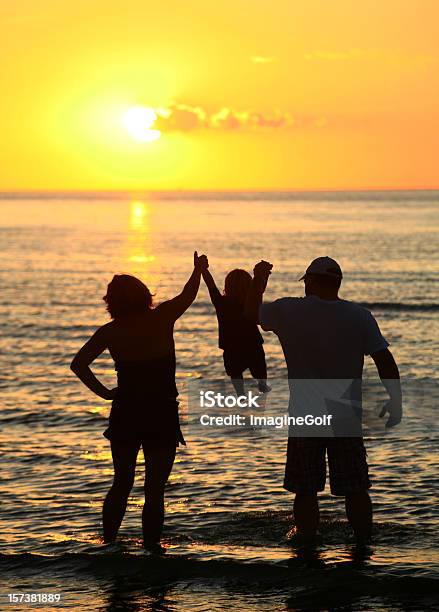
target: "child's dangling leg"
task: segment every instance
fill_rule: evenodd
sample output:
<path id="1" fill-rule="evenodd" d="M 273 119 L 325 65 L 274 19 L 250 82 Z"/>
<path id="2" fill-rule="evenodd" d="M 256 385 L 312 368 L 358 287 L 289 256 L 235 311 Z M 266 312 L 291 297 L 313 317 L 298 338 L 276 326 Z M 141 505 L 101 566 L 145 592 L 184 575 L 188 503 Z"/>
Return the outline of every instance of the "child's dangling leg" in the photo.
<path id="1" fill-rule="evenodd" d="M 244 395 L 245 393 L 244 383 L 243 376 L 242 374 L 236 374 L 231 377 L 231 379 L 232 383 L 235 390 L 235 392 L 238 397 Z"/>
<path id="2" fill-rule="evenodd" d="M 233 350 L 224 350 L 223 357 L 226 374 L 230 377 L 232 383 L 235 391 L 238 397 L 245 394 L 245 389 L 244 385 L 243 374 L 245 367 L 242 366 L 242 357 Z"/>
<path id="3" fill-rule="evenodd" d="M 258 390 L 262 393 L 266 393 L 270 391 L 271 391 L 271 387 L 267 384 L 267 380 L 265 379 L 258 379 Z"/>
<path id="4" fill-rule="evenodd" d="M 255 349 L 251 356 L 250 364 L 249 368 L 253 378 L 257 379 L 258 383 L 258 389 L 261 393 L 265 393 L 271 391 L 271 387 L 267 383 L 267 369 L 265 357 L 265 353 L 262 344 L 256 349 Z"/>

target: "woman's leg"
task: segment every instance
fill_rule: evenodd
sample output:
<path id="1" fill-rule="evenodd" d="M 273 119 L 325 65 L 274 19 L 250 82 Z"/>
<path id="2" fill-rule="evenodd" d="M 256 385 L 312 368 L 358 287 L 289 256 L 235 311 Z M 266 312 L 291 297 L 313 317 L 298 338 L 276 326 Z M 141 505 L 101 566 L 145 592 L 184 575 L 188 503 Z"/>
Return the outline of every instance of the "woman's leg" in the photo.
<path id="1" fill-rule="evenodd" d="M 154 448 L 148 447 L 148 443 L 144 443 L 143 448 L 145 460 L 145 502 L 142 514 L 142 524 L 145 547 L 159 543 L 164 521 L 164 491 L 166 483 L 171 472 L 175 457 L 176 451 L 175 445 L 172 445 L 160 448 Z"/>
<path id="2" fill-rule="evenodd" d="M 113 483 L 105 499 L 103 507 L 103 521 L 104 541 L 107 543 L 115 541 L 120 526 L 126 510 L 127 501 L 134 482 L 137 455 L 140 447 L 140 442 L 123 442 L 111 441 L 111 447 L 114 469 L 114 478 Z"/>

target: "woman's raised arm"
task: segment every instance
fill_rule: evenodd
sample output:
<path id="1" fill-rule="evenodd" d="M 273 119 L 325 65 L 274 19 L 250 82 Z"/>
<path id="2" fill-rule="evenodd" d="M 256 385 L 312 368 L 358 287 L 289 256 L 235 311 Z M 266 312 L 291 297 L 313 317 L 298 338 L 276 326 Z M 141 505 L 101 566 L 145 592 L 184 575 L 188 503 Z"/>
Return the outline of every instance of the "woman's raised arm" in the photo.
<path id="1" fill-rule="evenodd" d="M 172 299 L 162 303 L 158 308 L 161 311 L 167 312 L 171 318 L 175 320 L 179 318 L 195 300 L 199 288 L 202 271 L 208 267 L 208 261 L 206 255 L 199 255 L 195 250 L 194 255 L 194 269 L 190 277 L 184 287 L 181 293 Z"/>

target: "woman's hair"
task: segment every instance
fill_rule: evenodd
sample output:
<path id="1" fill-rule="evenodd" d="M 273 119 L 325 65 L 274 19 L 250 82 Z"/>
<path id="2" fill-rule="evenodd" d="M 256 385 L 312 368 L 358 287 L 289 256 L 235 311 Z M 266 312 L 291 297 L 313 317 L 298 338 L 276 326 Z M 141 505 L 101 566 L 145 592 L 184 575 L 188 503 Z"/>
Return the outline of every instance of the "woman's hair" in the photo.
<path id="1" fill-rule="evenodd" d="M 245 302 L 252 278 L 248 272 L 242 269 L 235 269 L 226 274 L 224 289 L 224 295 L 229 298 L 243 305 Z"/>
<path id="2" fill-rule="evenodd" d="M 115 275 L 112 280 L 108 285 L 106 294 L 103 298 L 107 305 L 107 309 L 111 317 L 114 319 L 140 314 L 146 312 L 152 308 L 152 294 L 144 283 L 137 278 L 133 276 L 125 274 Z"/>

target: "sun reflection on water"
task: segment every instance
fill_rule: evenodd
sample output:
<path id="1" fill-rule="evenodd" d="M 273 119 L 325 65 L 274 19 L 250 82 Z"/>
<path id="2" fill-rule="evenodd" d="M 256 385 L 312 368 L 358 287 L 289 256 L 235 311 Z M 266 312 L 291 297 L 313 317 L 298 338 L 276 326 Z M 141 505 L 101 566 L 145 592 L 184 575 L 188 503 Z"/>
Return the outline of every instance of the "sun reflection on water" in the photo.
<path id="1" fill-rule="evenodd" d="M 150 216 L 151 218 L 151 205 L 141 201 L 132 201 L 129 210 L 129 223 L 128 246 L 128 261 L 142 264 L 155 261 L 156 257 L 152 254 Z"/>

